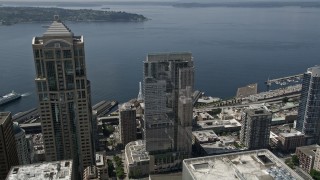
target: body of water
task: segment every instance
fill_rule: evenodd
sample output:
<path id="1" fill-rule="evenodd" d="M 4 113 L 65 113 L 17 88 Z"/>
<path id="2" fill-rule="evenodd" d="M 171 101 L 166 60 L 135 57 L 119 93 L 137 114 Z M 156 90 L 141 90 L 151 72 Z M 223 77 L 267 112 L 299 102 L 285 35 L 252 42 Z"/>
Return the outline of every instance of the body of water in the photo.
<path id="1" fill-rule="evenodd" d="M 145 5 L 136 6 L 122 5 L 109 5 L 110 10 L 117 10 L 142 14 L 151 19 L 141 23 L 81 23 L 65 22 L 75 34 L 84 36 L 88 78 L 91 82 L 93 104 L 103 99 L 113 99 L 124 102 L 137 96 L 139 88 L 138 83 L 142 80 L 143 72 L 143 61 L 148 53 L 153 52 L 188 51 L 193 53 L 195 68 L 195 89 L 205 91 L 207 95 L 216 96 L 224 98 L 234 96 L 238 87 L 251 83 L 258 82 L 261 90 L 265 90 L 263 82 L 269 78 L 275 78 L 305 72 L 307 68 L 320 63 L 320 8 L 281 7 L 275 8 L 214 7 L 206 8 L 176 8 L 169 6 Z M 31 41 L 34 36 L 40 36 L 47 30 L 39 24 L 20 24 L 9 26 L 0 26 L 0 95 L 4 95 L 12 90 L 22 93 L 31 93 L 20 100 L 0 109 L 2 111 L 10 111 L 14 113 L 27 110 L 37 106 L 37 102 L 34 79 L 35 75 Z M 91 7 L 99 10 L 102 7 Z"/>

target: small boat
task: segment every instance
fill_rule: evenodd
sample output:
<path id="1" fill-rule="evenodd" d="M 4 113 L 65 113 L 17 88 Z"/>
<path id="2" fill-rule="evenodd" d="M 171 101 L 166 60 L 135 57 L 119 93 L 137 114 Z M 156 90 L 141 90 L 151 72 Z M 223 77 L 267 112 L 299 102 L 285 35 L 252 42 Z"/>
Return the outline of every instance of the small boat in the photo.
<path id="1" fill-rule="evenodd" d="M 20 98 L 21 98 L 21 94 L 17 93 L 13 91 L 12 92 L 3 96 L 0 96 L 0 106 L 11 102 Z"/>

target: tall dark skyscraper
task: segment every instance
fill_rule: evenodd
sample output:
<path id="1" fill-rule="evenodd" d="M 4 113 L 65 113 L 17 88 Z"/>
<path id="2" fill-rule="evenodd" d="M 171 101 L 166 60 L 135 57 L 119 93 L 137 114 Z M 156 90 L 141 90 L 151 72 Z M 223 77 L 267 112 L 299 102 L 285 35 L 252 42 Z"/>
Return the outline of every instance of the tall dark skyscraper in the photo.
<path id="1" fill-rule="evenodd" d="M 192 54 L 190 53 L 160 53 L 158 54 L 149 54 L 144 62 L 144 88 L 143 88 L 145 107 L 144 120 L 144 136 L 146 144 L 146 151 L 149 152 L 151 161 L 155 166 L 151 168 L 151 172 L 155 172 L 168 171 L 176 168 L 180 168 L 181 160 L 185 158 L 190 157 L 191 153 L 192 129 L 192 95 L 194 84 L 194 70 Z"/>
<path id="2" fill-rule="evenodd" d="M 121 142 L 124 146 L 128 144 L 129 142 L 134 141 L 138 138 L 136 138 L 137 134 L 136 115 L 136 110 L 131 103 L 125 103 L 120 105 L 119 106 L 119 126 L 120 138 Z"/>
<path id="3" fill-rule="evenodd" d="M 11 116 L 11 113 L 7 112 L 0 112 L 0 180 L 4 180 L 6 178 L 7 174 L 10 170 L 11 166 L 19 165 L 19 161 L 16 147 L 16 143 L 13 128 L 13 124 Z"/>
<path id="4" fill-rule="evenodd" d="M 75 36 L 71 30 L 57 18 L 41 37 L 33 37 L 32 44 L 34 55 L 34 60 L 36 71 L 36 76 L 35 80 L 39 102 L 39 107 L 46 157 L 46 161 L 54 161 L 72 159 L 74 164 L 81 171 L 86 167 L 92 165 L 94 161 L 94 152 L 92 136 L 92 117 L 90 87 L 90 83 L 87 79 L 85 60 L 84 41 L 83 36 Z"/>
<path id="5" fill-rule="evenodd" d="M 243 112 L 242 117 L 242 125 L 240 135 L 240 141 L 249 149 L 260 149 L 267 148 L 269 145 L 270 130 L 272 117 L 272 113 L 269 112 L 264 109 L 248 109 Z"/>
<path id="6" fill-rule="evenodd" d="M 303 78 L 302 87 L 300 101 L 298 112 L 298 116 L 297 120 L 296 129 L 302 132 L 306 137 L 306 142 L 309 146 L 309 144 L 320 143 L 320 86 L 320 66 L 316 66 L 308 69 L 306 73 L 305 72 Z"/>

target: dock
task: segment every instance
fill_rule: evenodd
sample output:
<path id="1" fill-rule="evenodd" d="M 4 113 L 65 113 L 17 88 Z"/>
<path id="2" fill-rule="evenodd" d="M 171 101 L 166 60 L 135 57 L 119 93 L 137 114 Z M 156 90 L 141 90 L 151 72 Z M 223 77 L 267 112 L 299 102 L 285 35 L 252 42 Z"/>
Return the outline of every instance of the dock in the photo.
<path id="1" fill-rule="evenodd" d="M 293 75 L 279 78 L 273 79 L 269 79 L 264 83 L 267 85 L 268 91 L 269 89 L 273 83 L 276 84 L 283 86 L 283 85 L 287 85 L 287 83 L 294 82 L 300 82 L 302 80 L 303 76 L 303 74 L 296 74 L 298 75 Z"/>
<path id="2" fill-rule="evenodd" d="M 96 117 L 102 117 L 108 115 L 108 114 L 114 107 L 118 105 L 118 102 L 116 101 L 109 101 L 103 100 L 96 104 L 92 107 L 92 111 L 96 114 Z"/>

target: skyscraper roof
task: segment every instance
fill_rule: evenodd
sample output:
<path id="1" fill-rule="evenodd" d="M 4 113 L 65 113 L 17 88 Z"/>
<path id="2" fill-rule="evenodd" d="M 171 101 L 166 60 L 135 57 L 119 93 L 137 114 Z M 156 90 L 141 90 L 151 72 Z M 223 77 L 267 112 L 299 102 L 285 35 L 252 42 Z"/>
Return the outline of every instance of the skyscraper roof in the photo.
<path id="1" fill-rule="evenodd" d="M 5 121 L 5 119 L 6 121 L 9 115 L 10 117 L 10 112 L 0 112 L 0 125 L 4 123 Z"/>
<path id="2" fill-rule="evenodd" d="M 49 27 L 45 33 L 42 35 L 47 36 L 73 36 L 73 32 L 64 24 L 59 20 L 55 20 Z"/>

